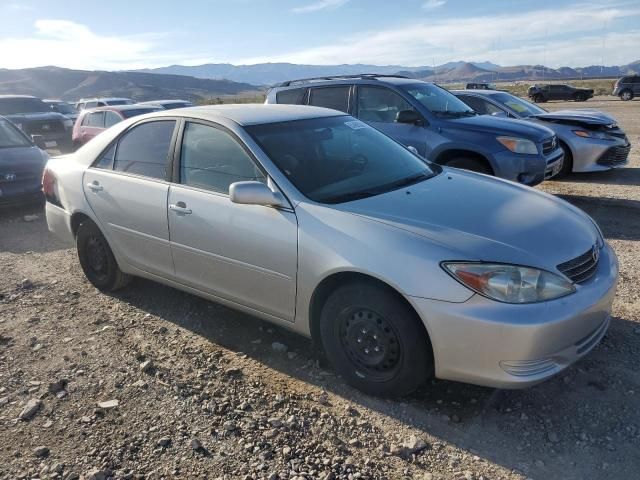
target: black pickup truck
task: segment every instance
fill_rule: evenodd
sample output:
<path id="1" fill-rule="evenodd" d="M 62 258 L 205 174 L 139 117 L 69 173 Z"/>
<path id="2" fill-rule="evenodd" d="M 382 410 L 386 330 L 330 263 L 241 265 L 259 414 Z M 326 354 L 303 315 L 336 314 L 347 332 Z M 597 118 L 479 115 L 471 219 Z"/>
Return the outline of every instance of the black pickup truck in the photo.
<path id="1" fill-rule="evenodd" d="M 552 84 L 544 85 L 540 85 L 536 84 L 528 88 L 528 97 L 537 103 L 544 102 L 551 100 L 564 100 L 585 101 L 594 96 L 594 90 L 574 87 L 569 85 L 561 84 L 556 85 Z"/>
<path id="2" fill-rule="evenodd" d="M 29 136 L 36 136 L 44 148 L 64 153 L 72 151 L 71 137 L 73 126 L 73 121 L 59 113 L 52 112 L 51 107 L 36 97 L 21 95 L 0 95 L 0 115 L 5 117 Z"/>

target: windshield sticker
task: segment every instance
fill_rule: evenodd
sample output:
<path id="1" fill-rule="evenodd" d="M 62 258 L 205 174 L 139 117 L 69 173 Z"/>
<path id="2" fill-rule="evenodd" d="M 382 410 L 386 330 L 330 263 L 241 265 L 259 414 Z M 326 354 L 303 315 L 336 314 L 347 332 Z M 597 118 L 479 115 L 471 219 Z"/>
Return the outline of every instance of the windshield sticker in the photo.
<path id="1" fill-rule="evenodd" d="M 355 121 L 351 121 L 345 122 L 345 126 L 346 125 L 354 130 L 358 130 L 361 129 L 366 128 L 366 124 L 360 121 L 356 120 Z"/>

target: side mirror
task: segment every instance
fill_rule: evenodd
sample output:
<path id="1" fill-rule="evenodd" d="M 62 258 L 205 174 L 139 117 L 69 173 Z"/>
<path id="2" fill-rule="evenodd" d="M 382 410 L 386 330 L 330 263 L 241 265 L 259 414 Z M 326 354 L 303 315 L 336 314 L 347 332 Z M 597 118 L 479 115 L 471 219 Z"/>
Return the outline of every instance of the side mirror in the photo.
<path id="1" fill-rule="evenodd" d="M 396 118 L 396 122 L 399 123 L 416 125 L 420 125 L 424 124 L 424 121 L 420 115 L 414 110 L 402 110 L 397 113 Z"/>
<path id="2" fill-rule="evenodd" d="M 491 114 L 491 116 L 504 118 L 508 118 L 508 115 L 503 111 L 496 111 Z"/>
<path id="3" fill-rule="evenodd" d="M 46 147 L 44 137 L 41 135 L 31 135 L 31 138 L 35 145 L 44 150 Z"/>
<path id="4" fill-rule="evenodd" d="M 249 205 L 276 206 L 280 206 L 284 204 L 284 200 L 281 194 L 273 191 L 265 184 L 257 181 L 242 181 L 231 184 L 229 188 L 229 195 L 230 199 L 233 203 Z"/>

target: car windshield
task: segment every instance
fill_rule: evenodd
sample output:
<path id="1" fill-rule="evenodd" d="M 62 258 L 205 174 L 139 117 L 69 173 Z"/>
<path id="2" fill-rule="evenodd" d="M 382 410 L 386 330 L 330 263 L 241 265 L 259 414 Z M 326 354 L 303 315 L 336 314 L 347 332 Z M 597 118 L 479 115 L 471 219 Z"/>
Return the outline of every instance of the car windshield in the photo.
<path id="1" fill-rule="evenodd" d="M 41 113 L 50 111 L 50 108 L 42 100 L 35 98 L 0 98 L 0 115 L 8 115 L 24 113 Z"/>
<path id="2" fill-rule="evenodd" d="M 140 108 L 121 110 L 119 111 L 125 118 L 129 118 L 144 114 L 150 113 L 162 110 L 161 108 L 155 107 L 140 107 Z"/>
<path id="3" fill-rule="evenodd" d="M 527 101 L 513 95 L 506 93 L 499 93 L 491 96 L 492 99 L 516 112 L 519 116 L 526 117 L 547 113 L 547 111 L 540 107 Z"/>
<path id="4" fill-rule="evenodd" d="M 314 201 L 325 203 L 340 203 L 380 194 L 425 180 L 440 172 L 440 168 L 421 159 L 393 140 L 377 130 L 350 116 L 339 116 L 250 126 L 245 128 L 276 165 L 304 195 Z"/>
<path id="5" fill-rule="evenodd" d="M 429 83 L 419 83 L 417 84 L 404 85 L 400 87 L 419 102 L 431 112 L 436 115 L 443 116 L 475 116 L 476 114 L 471 108 L 448 91 L 436 85 Z"/>
<path id="6" fill-rule="evenodd" d="M 54 111 L 64 114 L 76 114 L 77 112 L 75 108 L 71 105 L 66 103 L 53 103 L 52 106 Z"/>
<path id="7" fill-rule="evenodd" d="M 19 131 L 17 127 L 16 127 L 6 120 L 0 119 L 0 148 L 24 147 L 31 146 L 31 143 L 26 136 Z"/>

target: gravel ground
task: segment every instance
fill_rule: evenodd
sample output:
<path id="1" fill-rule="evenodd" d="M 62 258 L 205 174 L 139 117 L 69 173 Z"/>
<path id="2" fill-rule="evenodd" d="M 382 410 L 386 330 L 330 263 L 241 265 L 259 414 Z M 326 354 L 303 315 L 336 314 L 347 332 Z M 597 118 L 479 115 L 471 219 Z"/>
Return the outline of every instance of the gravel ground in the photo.
<path id="1" fill-rule="evenodd" d="M 83 278 L 73 250 L 48 234 L 41 210 L 0 211 L 0 479 L 186 479 L 223 478 L 258 479 L 363 478 L 412 479 L 559 479 L 640 478 L 640 290 L 640 210 L 635 203 L 615 201 L 616 196 L 638 198 L 638 182 L 621 182 L 624 172 L 639 172 L 638 147 L 634 147 L 631 167 L 614 172 L 616 178 L 603 190 L 599 173 L 591 184 L 571 178 L 543 185 L 592 214 L 620 257 L 621 273 L 611 329 L 601 344 L 588 356 L 552 380 L 530 389 L 517 391 L 495 390 L 435 380 L 420 392 L 400 401 L 377 400 L 353 390 L 310 354 L 310 342 L 254 318 L 149 281 L 136 280 L 129 288 L 112 296 L 99 293 Z M 640 103 L 611 101 L 606 104 L 638 144 L 638 125 L 633 115 Z M 586 104 L 600 107 L 600 100 Z"/>

